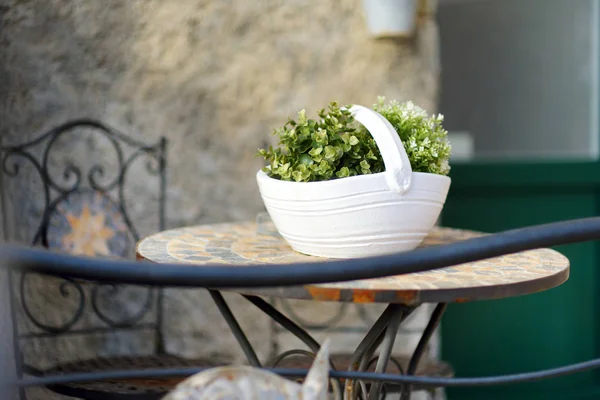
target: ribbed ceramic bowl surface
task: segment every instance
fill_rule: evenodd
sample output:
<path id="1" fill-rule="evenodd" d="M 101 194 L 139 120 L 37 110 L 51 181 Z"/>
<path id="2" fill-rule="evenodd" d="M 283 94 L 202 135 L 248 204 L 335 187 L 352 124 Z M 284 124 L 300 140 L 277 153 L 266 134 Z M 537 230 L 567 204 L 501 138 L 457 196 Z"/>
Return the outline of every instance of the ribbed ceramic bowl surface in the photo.
<path id="1" fill-rule="evenodd" d="M 263 170 L 257 173 L 258 186 L 267 211 L 278 231 L 294 250 L 309 255 L 333 258 L 356 258 L 412 250 L 420 244 L 434 225 L 439 216 L 445 202 L 451 182 L 449 177 L 436 174 L 412 172 L 408 158 L 398 135 L 390 123 L 379 113 L 361 106 L 353 106 L 351 110 L 356 120 L 363 124 L 373 136 L 381 152 L 386 168 L 385 172 L 317 182 L 291 182 L 270 178 Z"/>

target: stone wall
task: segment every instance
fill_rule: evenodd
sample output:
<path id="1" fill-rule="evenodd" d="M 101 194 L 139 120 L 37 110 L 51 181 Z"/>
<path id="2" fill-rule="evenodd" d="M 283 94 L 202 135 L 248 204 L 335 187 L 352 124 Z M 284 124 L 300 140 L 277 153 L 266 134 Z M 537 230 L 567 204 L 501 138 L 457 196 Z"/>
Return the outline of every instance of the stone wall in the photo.
<path id="1" fill-rule="evenodd" d="M 153 142 L 164 134 L 168 139 L 168 226 L 252 219 L 263 208 L 253 176 L 263 163 L 255 157 L 256 149 L 272 141 L 271 130 L 303 107 L 311 114 L 332 100 L 370 106 L 379 95 L 400 100 L 411 99 L 428 110 L 435 111 L 438 87 L 437 32 L 433 22 L 422 25 L 415 38 L 400 40 L 374 40 L 367 34 L 361 0 L 326 0 L 315 2 L 296 0 L 217 1 L 201 0 L 3 0 L 0 10 L 0 137 L 6 143 L 22 142 L 67 119 L 84 116 L 100 119 L 122 131 Z M 241 354 L 230 337 L 220 334 L 225 326 L 206 294 L 198 291 L 168 291 L 169 335 L 179 338 L 170 342 L 170 350 L 190 355 L 206 353 L 209 348 L 238 360 Z M 40 214 L 40 203 L 34 200 L 35 183 L 26 179 L 5 189 L 13 200 L 10 213 L 21 218 L 11 226 L 18 239 L 26 242 Z M 268 322 L 251 309 L 240 313 L 243 305 L 231 297 L 236 312 L 243 316 L 242 323 L 257 339 L 268 329 Z M 157 225 L 146 223 L 149 212 L 143 200 L 133 206 L 133 218 L 141 222 L 141 234 L 150 234 Z M 131 195 L 141 199 L 154 196 L 143 178 L 131 180 Z M 84 163 L 87 158 L 74 145 L 66 144 L 62 155 Z M 93 150 L 103 158 L 103 145 L 97 145 Z M 265 355 L 269 347 L 265 345 L 259 350 Z"/>

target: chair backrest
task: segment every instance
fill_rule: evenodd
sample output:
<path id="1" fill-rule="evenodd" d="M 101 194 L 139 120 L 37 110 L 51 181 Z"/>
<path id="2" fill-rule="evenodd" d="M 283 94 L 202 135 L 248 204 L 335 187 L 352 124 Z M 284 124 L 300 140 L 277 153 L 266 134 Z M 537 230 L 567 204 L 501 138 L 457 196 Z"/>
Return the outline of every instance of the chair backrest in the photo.
<path id="1" fill-rule="evenodd" d="M 166 138 L 161 138 L 156 144 L 147 144 L 127 136 L 96 120 L 80 119 L 62 124 L 26 143 L 14 145 L 0 143 L 0 182 L 4 236 L 6 241 L 25 241 L 33 245 L 69 254 L 113 258 L 133 257 L 136 242 L 140 239 L 140 232 L 130 213 L 132 206 L 157 205 L 157 216 L 153 224 L 145 214 L 141 219 L 155 231 L 165 229 L 166 173 Z M 153 288 L 99 284 L 89 284 L 80 280 L 52 278 L 30 273 L 10 274 L 9 286 L 12 293 L 13 314 L 17 327 L 15 334 L 20 343 L 70 337 L 108 335 L 116 329 L 131 331 L 143 330 L 153 332 L 152 346 L 155 351 L 162 352 L 164 348 L 162 333 L 162 291 Z M 151 193 L 152 198 L 134 199 L 129 195 L 131 183 L 143 186 L 134 190 Z M 140 175 L 139 166 L 142 161 L 147 161 L 145 167 L 148 176 L 141 181 L 130 179 Z M 23 236 L 24 226 L 32 227 L 29 239 Z M 57 344 L 55 358 L 62 355 L 64 348 Z M 20 235 L 10 234 L 20 229 Z M 25 354 L 25 346 L 19 346 Z"/>

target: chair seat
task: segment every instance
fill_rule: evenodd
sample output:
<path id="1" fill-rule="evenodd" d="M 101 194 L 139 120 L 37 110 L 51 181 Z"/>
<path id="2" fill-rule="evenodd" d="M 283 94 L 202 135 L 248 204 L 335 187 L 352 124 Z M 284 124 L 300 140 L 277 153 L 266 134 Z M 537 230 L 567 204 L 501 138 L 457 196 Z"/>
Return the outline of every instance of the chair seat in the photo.
<path id="1" fill-rule="evenodd" d="M 414 376 L 427 376 L 439 378 L 450 378 L 454 376 L 454 372 L 450 364 L 442 361 L 429 360 L 423 359 L 419 364 Z M 309 369 L 313 361 L 311 357 L 300 355 L 291 355 L 281 360 L 277 365 L 278 368 L 290 368 Z M 336 370 L 341 371 L 346 371 L 350 368 L 351 354 L 331 354 L 331 361 Z M 385 372 L 391 374 L 400 374 L 407 369 L 410 359 L 408 356 L 394 356 L 393 359 L 401 366 L 402 370 L 401 372 L 395 363 L 390 361 Z M 400 390 L 402 386 L 395 384 L 386 384 L 387 392 L 396 392 Z M 414 391 L 430 389 L 420 385 L 413 385 L 412 390 Z M 368 368 L 368 372 L 374 372 L 376 362 Z"/>
<path id="2" fill-rule="evenodd" d="M 180 382 L 187 378 L 187 376 L 178 377 L 143 379 L 119 379 L 95 382 L 66 384 L 47 386 L 49 390 L 63 395 L 92 400 L 130 400 L 141 399 L 148 400 L 161 399 Z M 60 364 L 53 368 L 42 371 L 40 375 L 54 375 L 101 372 L 121 370 L 132 370 L 166 368 L 190 368 L 197 367 L 204 368 L 224 365 L 217 360 L 199 359 L 186 359 L 170 355 L 149 355 L 147 356 L 125 356 L 106 358 L 99 358 Z"/>

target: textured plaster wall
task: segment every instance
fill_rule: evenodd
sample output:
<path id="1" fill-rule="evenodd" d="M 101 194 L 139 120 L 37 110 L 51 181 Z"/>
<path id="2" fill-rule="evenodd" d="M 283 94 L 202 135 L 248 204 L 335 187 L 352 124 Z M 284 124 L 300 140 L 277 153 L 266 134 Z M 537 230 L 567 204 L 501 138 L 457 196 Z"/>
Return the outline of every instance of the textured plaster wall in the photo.
<path id="1" fill-rule="evenodd" d="M 65 119 L 85 115 L 100 118 L 127 132 L 134 132 L 152 140 L 164 134 L 170 139 L 169 182 L 169 219 L 172 225 L 201 221 L 217 221 L 251 218 L 261 206 L 253 175 L 262 163 L 254 157 L 256 148 L 269 139 L 272 128 L 303 107 L 313 112 L 333 99 L 346 103 L 372 104 L 380 94 L 399 99 L 411 99 L 430 110 L 434 109 L 437 87 L 437 70 L 432 71 L 430 60 L 418 57 L 419 51 L 429 56 L 431 43 L 419 48 L 410 43 L 371 40 L 367 34 L 360 0 L 293 1 L 109 0 L 100 1 L 40 0 L 4 0 L 1 47 L 2 65 L 0 132 L 12 139 L 24 139 Z"/>
<path id="2" fill-rule="evenodd" d="M 0 6 L 0 135 L 6 144 L 24 141 L 67 119 L 84 116 L 98 118 L 121 130 L 152 142 L 162 135 L 168 136 L 168 226 L 251 219 L 263 208 L 253 176 L 262 164 L 254 155 L 257 148 L 271 141 L 271 130 L 303 107 L 311 114 L 331 101 L 371 105 L 379 94 L 400 100 L 410 99 L 434 112 L 438 90 L 437 32 L 433 22 L 423 26 L 415 38 L 408 40 L 374 40 L 367 35 L 361 0 L 324 0 L 319 2 L 296 0 L 99 0 L 3 0 Z M 240 353 L 232 339 L 221 334 L 224 324 L 204 292 L 168 292 L 170 334 L 179 338 L 170 342 L 171 350 L 191 354 L 221 353 L 239 359 Z M 33 177 L 4 188 L 13 200 L 10 211 L 22 219 L 10 225 L 21 241 L 28 240 L 40 214 L 40 204 L 32 194 L 36 187 Z M 253 333 L 255 342 L 269 329 L 268 321 L 246 307 L 241 323 Z M 147 235 L 156 229 L 145 201 L 133 202 L 133 218 L 141 221 L 140 232 Z M 68 158 L 84 165 L 89 155 L 67 141 L 56 159 L 57 164 Z M 153 187 L 141 176 L 131 180 L 130 194 L 140 199 L 154 196 Z M 96 157 L 111 159 L 105 145 L 95 144 Z M 243 305 L 234 302 L 238 312 Z"/>

